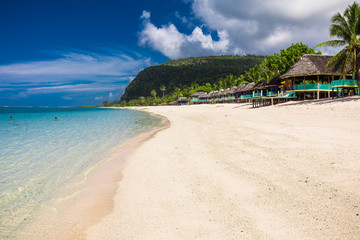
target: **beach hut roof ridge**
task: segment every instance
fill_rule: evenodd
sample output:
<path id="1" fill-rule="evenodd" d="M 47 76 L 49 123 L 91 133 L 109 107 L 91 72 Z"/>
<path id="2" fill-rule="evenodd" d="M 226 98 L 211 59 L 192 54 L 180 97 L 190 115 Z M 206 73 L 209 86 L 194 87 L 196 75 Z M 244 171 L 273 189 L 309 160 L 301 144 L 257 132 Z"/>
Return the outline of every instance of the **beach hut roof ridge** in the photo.
<path id="1" fill-rule="evenodd" d="M 266 80 L 260 80 L 260 81 L 256 83 L 256 85 L 252 88 L 255 89 L 265 89 L 267 85 Z"/>
<path id="2" fill-rule="evenodd" d="M 256 83 L 252 82 L 248 84 L 244 87 L 245 88 L 241 90 L 243 91 L 247 91 L 252 90 L 255 85 L 255 84 Z"/>
<path id="3" fill-rule="evenodd" d="M 196 92 L 192 94 L 191 93 L 190 97 L 197 97 L 204 94 L 205 93 L 206 95 L 206 92 Z"/>
<path id="4" fill-rule="evenodd" d="M 335 71 L 334 72 L 332 67 L 327 69 L 326 68 L 327 63 L 331 60 L 333 56 L 329 55 L 307 54 L 305 54 L 297 60 L 293 66 L 284 74 L 279 78 L 283 78 L 282 79 L 295 76 L 310 75 L 327 74 L 331 74 L 333 73 L 338 75 L 341 74 L 341 70 Z"/>

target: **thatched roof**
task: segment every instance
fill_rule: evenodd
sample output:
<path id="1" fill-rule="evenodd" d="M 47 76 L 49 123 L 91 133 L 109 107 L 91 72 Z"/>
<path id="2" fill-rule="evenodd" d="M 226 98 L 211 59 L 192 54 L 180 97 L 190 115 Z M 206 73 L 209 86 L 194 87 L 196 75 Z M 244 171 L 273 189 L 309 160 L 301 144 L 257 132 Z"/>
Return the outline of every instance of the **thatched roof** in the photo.
<path id="1" fill-rule="evenodd" d="M 204 98 L 208 97 L 209 94 L 205 92 L 201 93 L 199 96 L 198 94 L 198 98 Z"/>
<path id="2" fill-rule="evenodd" d="M 199 97 L 201 95 L 206 94 L 206 92 L 196 92 L 192 94 L 191 93 L 190 97 Z"/>
<path id="3" fill-rule="evenodd" d="M 218 91 L 213 91 L 208 94 L 208 98 L 211 98 L 217 95 Z"/>
<path id="4" fill-rule="evenodd" d="M 255 85 L 255 83 L 253 82 L 248 84 L 244 87 L 245 88 L 241 90 L 243 91 L 247 91 L 252 90 Z"/>
<path id="5" fill-rule="evenodd" d="M 235 93 L 237 89 L 237 87 L 235 86 L 231 88 L 229 93 Z"/>
<path id="6" fill-rule="evenodd" d="M 271 86 L 277 86 L 281 85 L 281 81 L 280 76 L 276 76 L 278 77 L 275 77 L 272 79 L 270 81 L 267 85 L 270 87 Z"/>
<path id="7" fill-rule="evenodd" d="M 216 96 L 219 96 L 225 94 L 225 93 L 224 89 L 221 89 L 217 91 Z"/>
<path id="8" fill-rule="evenodd" d="M 228 94 L 233 93 L 230 91 L 233 91 L 229 88 L 228 88 L 224 90 L 224 94 Z"/>
<path id="9" fill-rule="evenodd" d="M 178 101 L 187 101 L 187 98 L 185 97 L 179 97 Z"/>
<path id="10" fill-rule="evenodd" d="M 253 89 L 265 89 L 267 85 L 266 81 L 264 80 L 260 80 L 262 81 L 257 82 L 255 86 L 254 85 Z"/>
<path id="11" fill-rule="evenodd" d="M 242 92 L 242 90 L 247 86 L 245 84 L 241 84 L 240 86 L 236 88 L 235 92 Z"/>
<path id="12" fill-rule="evenodd" d="M 342 73 L 339 71 L 334 72 L 333 73 L 332 68 L 330 68 L 326 70 L 326 66 L 328 62 L 332 59 L 333 56 L 328 55 L 306 54 L 305 54 L 297 60 L 295 64 L 284 74 L 280 76 L 281 79 L 298 76 L 311 75 L 327 75 L 336 74 L 338 75 Z"/>

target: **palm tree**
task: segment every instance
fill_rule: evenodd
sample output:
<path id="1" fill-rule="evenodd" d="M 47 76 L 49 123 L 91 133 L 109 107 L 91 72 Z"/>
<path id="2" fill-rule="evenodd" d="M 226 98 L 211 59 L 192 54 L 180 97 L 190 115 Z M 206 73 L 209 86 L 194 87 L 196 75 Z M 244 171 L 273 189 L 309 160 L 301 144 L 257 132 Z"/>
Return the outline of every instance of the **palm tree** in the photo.
<path id="1" fill-rule="evenodd" d="M 157 91 L 153 90 L 149 93 L 155 98 L 156 98 L 157 93 L 155 92 Z"/>
<path id="2" fill-rule="evenodd" d="M 355 73 L 355 78 L 360 85 L 360 76 L 359 74 L 360 60 L 359 56 L 360 52 L 360 7 L 358 3 L 355 2 L 347 7 L 342 16 L 339 12 L 333 16 L 331 20 L 332 24 L 329 29 L 330 37 L 335 37 L 339 39 L 335 40 L 331 40 L 321 43 L 316 46 L 318 48 L 327 46 L 334 47 L 340 47 L 344 46 L 344 48 L 333 57 L 327 64 L 327 68 L 332 67 L 334 71 L 340 70 L 344 76 L 348 67 L 352 67 L 352 72 Z"/>
<path id="3" fill-rule="evenodd" d="M 160 86 L 160 91 L 162 91 L 163 95 L 162 97 L 164 97 L 164 92 L 166 91 L 166 87 L 163 85 Z"/>
<path id="4" fill-rule="evenodd" d="M 141 96 L 139 99 L 140 105 L 145 105 L 145 97 Z"/>
<path id="5" fill-rule="evenodd" d="M 182 97 L 182 94 L 180 88 L 175 88 L 173 93 L 176 98 L 179 99 L 177 98 Z"/>

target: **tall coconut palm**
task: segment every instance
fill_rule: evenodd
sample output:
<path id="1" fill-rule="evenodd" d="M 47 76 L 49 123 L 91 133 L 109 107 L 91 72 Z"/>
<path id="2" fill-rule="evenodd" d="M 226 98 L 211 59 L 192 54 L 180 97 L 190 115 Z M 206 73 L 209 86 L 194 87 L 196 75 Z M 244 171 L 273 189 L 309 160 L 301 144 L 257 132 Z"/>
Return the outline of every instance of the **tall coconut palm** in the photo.
<path id="1" fill-rule="evenodd" d="M 358 3 L 354 2 L 353 4 L 348 6 L 343 15 L 338 12 L 331 19 L 332 23 L 329 30 L 330 34 L 330 37 L 335 37 L 339 39 L 335 40 L 331 40 L 321 43 L 316 46 L 318 48 L 327 46 L 334 47 L 340 47 L 344 46 L 344 48 L 333 57 L 327 64 L 327 68 L 332 67 L 335 72 L 340 69 L 343 75 L 347 74 L 347 69 L 351 68 L 353 73 L 355 73 L 355 78 L 360 85 L 360 74 L 359 76 L 360 59 L 360 7 Z"/>
<path id="2" fill-rule="evenodd" d="M 163 85 L 160 86 L 160 91 L 162 91 L 163 95 L 162 97 L 164 97 L 164 92 L 166 91 L 166 87 Z"/>

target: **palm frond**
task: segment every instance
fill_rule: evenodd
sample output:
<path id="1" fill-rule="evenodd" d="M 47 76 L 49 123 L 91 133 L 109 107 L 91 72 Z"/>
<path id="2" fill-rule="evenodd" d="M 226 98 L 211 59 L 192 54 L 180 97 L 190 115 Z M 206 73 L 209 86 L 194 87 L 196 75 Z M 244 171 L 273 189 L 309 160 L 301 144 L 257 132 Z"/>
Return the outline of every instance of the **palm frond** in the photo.
<path id="1" fill-rule="evenodd" d="M 337 13 L 332 19 L 332 23 L 329 29 L 329 33 L 330 37 L 346 38 L 346 40 L 349 40 L 351 37 L 351 28 L 344 17 Z"/>
<path id="2" fill-rule="evenodd" d="M 340 26 L 344 29 L 350 30 L 348 22 L 345 17 L 338 12 L 339 13 L 337 13 L 332 17 L 331 21 L 332 23 Z"/>
<path id="3" fill-rule="evenodd" d="M 336 71 L 341 68 L 346 59 L 348 54 L 349 54 L 348 50 L 345 48 L 344 48 L 333 57 L 327 64 L 326 69 L 330 68 L 331 66 L 333 69 L 333 71 Z"/>
<path id="4" fill-rule="evenodd" d="M 352 3 L 354 4 L 348 6 L 344 13 L 344 17 L 346 17 L 350 27 L 351 25 L 351 30 L 355 35 L 359 34 L 360 30 L 360 5 L 356 2 Z"/>
<path id="5" fill-rule="evenodd" d="M 332 67 L 332 71 L 336 71 L 340 70 L 342 74 L 346 74 L 346 70 L 351 68 L 352 69 L 357 68 L 358 65 L 360 65 L 360 42 L 359 38 L 360 32 L 360 5 L 355 2 L 351 5 L 349 5 L 342 15 L 339 12 L 334 15 L 331 20 L 332 23 L 329 30 L 330 37 L 336 37 L 341 40 L 334 40 L 326 41 L 317 45 L 316 48 L 328 46 L 333 47 L 345 46 L 342 50 L 335 55 L 327 64 L 326 69 Z M 357 66 L 352 65 L 356 62 Z M 352 71 L 357 71 L 356 69 Z"/>
<path id="6" fill-rule="evenodd" d="M 346 59 L 345 59 L 343 64 L 342 67 L 341 72 L 343 76 L 346 74 L 346 71 L 349 66 L 353 66 L 352 67 L 354 73 L 353 60 L 353 55 L 354 55 L 352 52 L 348 54 Z"/>
<path id="7" fill-rule="evenodd" d="M 335 37 L 346 40 L 347 41 L 351 41 L 351 38 L 352 34 L 351 30 L 347 28 L 345 29 L 341 26 L 336 24 L 332 24 L 329 29 L 329 34 L 331 37 Z"/>
<path id="8" fill-rule="evenodd" d="M 326 41 L 315 46 L 315 48 L 331 47 L 337 47 L 344 46 L 346 43 L 346 41 L 342 40 L 328 40 L 330 41 Z"/>

